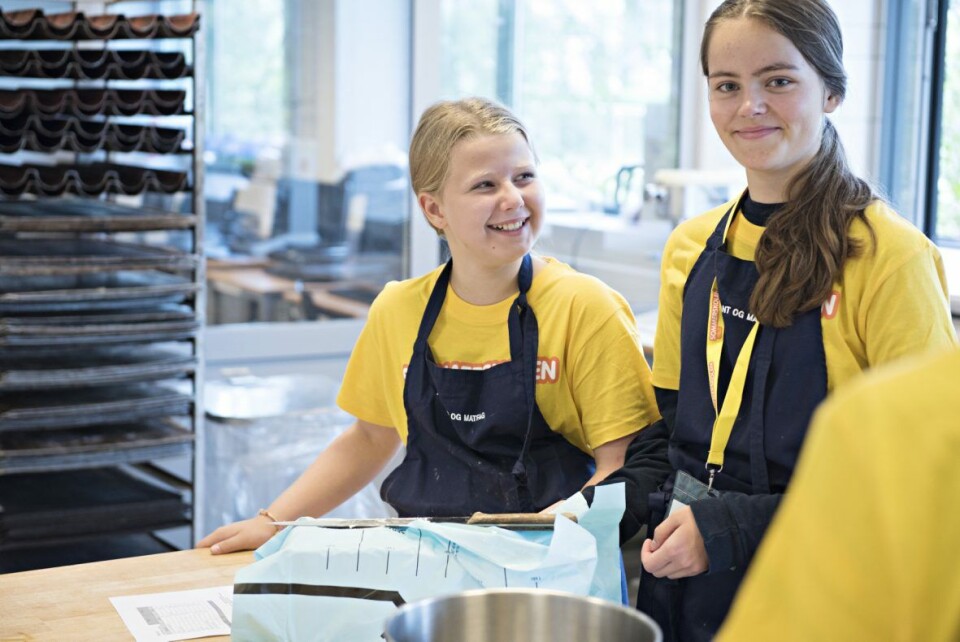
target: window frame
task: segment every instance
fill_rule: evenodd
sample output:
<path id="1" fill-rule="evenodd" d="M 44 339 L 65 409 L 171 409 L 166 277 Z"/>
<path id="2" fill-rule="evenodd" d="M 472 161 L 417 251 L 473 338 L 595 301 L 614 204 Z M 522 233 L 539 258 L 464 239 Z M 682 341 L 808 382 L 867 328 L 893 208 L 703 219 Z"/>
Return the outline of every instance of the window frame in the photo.
<path id="1" fill-rule="evenodd" d="M 946 43 L 950 0 L 922 0 L 911 7 L 905 2 L 886 2 L 885 60 L 883 66 L 885 80 L 882 97 L 882 115 L 880 126 L 879 182 L 904 216 L 909 219 L 941 248 L 960 253 L 960 240 L 940 237 L 937 232 L 938 216 L 938 186 L 944 110 L 944 83 L 946 76 Z M 910 202 L 898 201 L 904 187 L 897 175 L 897 168 L 906 162 L 916 167 L 917 190 Z M 916 122 L 918 144 L 912 150 L 904 123 Z M 920 60 L 906 53 L 907 43 L 913 37 L 919 41 Z M 921 79 L 912 87 L 906 85 L 906 80 L 913 72 Z M 916 99 L 917 106 L 913 111 L 904 107 L 909 99 Z"/>
<path id="2" fill-rule="evenodd" d="M 932 32 L 932 62 L 930 70 L 931 94 L 927 120 L 929 130 L 926 167 L 927 171 L 924 181 L 924 191 L 926 195 L 926 204 L 923 229 L 926 234 L 937 243 L 950 247 L 960 248 L 960 241 L 953 239 L 942 239 L 937 233 L 938 210 L 939 204 L 938 187 L 940 164 L 940 149 L 942 138 L 942 122 L 944 115 L 943 101 L 944 95 L 944 82 L 946 78 L 946 47 L 948 20 L 949 0 L 935 0 L 936 17 Z"/>

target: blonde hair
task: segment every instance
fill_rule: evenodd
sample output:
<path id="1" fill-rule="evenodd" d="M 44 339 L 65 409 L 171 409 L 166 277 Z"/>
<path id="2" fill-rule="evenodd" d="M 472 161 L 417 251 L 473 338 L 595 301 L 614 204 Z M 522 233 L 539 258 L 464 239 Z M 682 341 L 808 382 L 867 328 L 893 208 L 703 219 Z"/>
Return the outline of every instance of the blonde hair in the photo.
<path id="1" fill-rule="evenodd" d="M 786 187 L 788 202 L 769 218 L 754 259 L 760 277 L 750 298 L 750 310 L 763 324 L 778 327 L 790 326 L 795 315 L 819 307 L 829 296 L 835 282 L 841 278 L 845 260 L 863 253 L 862 244 L 849 236 L 849 226 L 854 219 L 863 220 L 874 236 L 864 213 L 867 206 L 879 197 L 871 185 L 854 174 L 848 164 L 842 143 L 831 121 L 825 117 L 820 146 L 811 162 L 794 176 Z M 845 97 L 847 77 L 842 61 L 843 45 L 839 21 L 825 0 L 726 0 L 712 14 L 705 27 L 700 54 L 703 74 L 709 76 L 707 55 L 711 38 L 718 24 L 726 20 L 745 18 L 758 20 L 788 39 L 815 70 L 831 95 L 839 101 Z"/>
<path id="2" fill-rule="evenodd" d="M 409 165 L 412 189 L 417 196 L 423 193 L 435 195 L 440 192 L 449 173 L 451 152 L 454 146 L 461 141 L 486 135 L 492 135 L 516 133 L 522 136 L 537 159 L 526 130 L 522 122 L 505 107 L 486 98 L 474 97 L 460 100 L 437 102 L 423 112 L 411 141 L 409 152 Z"/>

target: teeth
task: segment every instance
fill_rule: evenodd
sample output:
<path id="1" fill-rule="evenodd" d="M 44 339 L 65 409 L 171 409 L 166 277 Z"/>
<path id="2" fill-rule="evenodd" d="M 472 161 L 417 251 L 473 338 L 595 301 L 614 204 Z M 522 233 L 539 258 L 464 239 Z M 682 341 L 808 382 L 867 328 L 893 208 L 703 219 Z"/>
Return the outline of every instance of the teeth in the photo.
<path id="1" fill-rule="evenodd" d="M 521 228 L 526 221 L 522 220 L 511 224 L 501 225 L 492 225 L 491 227 L 499 231 L 513 231 L 517 230 Z"/>

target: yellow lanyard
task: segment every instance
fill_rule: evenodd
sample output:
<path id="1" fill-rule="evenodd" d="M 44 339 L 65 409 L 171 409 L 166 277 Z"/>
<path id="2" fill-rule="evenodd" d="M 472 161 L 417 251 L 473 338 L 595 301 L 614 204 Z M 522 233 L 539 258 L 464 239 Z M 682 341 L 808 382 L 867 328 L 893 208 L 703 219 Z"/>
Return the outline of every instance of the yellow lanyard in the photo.
<path id="1" fill-rule="evenodd" d="M 738 355 L 722 406 L 718 408 L 718 383 L 724 331 L 724 323 L 716 276 L 711 287 L 708 323 L 707 330 L 706 363 L 711 397 L 716 416 L 712 431 L 711 443 L 706 465 L 709 475 L 708 488 L 712 488 L 715 474 L 722 470 L 725 450 L 742 403 L 746 377 L 759 326 L 759 321 L 755 321 Z M 735 212 L 730 213 L 723 234 L 724 243 Z"/>

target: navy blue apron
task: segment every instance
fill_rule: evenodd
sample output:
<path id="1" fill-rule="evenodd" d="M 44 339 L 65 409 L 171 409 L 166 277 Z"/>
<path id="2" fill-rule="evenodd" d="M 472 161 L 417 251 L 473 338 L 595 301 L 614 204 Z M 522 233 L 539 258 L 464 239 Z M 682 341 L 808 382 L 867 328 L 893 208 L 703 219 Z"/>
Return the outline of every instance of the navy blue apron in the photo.
<path id="1" fill-rule="evenodd" d="M 827 375 L 821 327 L 820 307 L 795 316 L 791 326 L 784 328 L 760 327 L 747 374 L 742 405 L 725 452 L 723 468 L 714 481 L 715 489 L 753 494 L 783 493 L 792 473 L 813 411 L 826 395 Z M 750 296 L 759 276 L 754 263 L 727 254 L 723 235 L 727 219 L 739 211 L 739 201 L 722 218 L 692 269 L 685 284 L 681 322 L 681 368 L 676 417 L 668 453 L 674 470 L 683 470 L 706 484 L 707 474 L 705 468 L 716 412 L 711 401 L 705 351 L 712 283 L 715 276 L 724 310 L 724 351 L 718 386 L 718 400 L 723 400 L 737 356 L 755 320 L 748 313 Z M 746 568 L 717 572 L 678 580 L 658 579 L 642 570 L 637 607 L 658 621 L 664 632 L 664 640 L 709 640 L 714 636 L 727 613 Z M 664 492 L 651 495 L 652 512 L 648 537 L 662 519 L 675 474 L 665 484 Z"/>
<path id="2" fill-rule="evenodd" d="M 538 323 L 526 297 L 532 281 L 532 262 L 529 254 L 523 258 L 518 278 L 519 294 L 507 315 L 511 360 L 484 370 L 448 369 L 437 366 L 427 342 L 444 302 L 453 262 L 446 264 L 429 298 L 407 370 L 403 396 L 408 425 L 406 458 L 384 481 L 380 495 L 403 516 L 462 516 L 478 511 L 493 513 L 538 511 L 578 491 L 592 474 L 594 460 L 549 427 L 537 406 L 535 396 L 538 341 Z"/>

